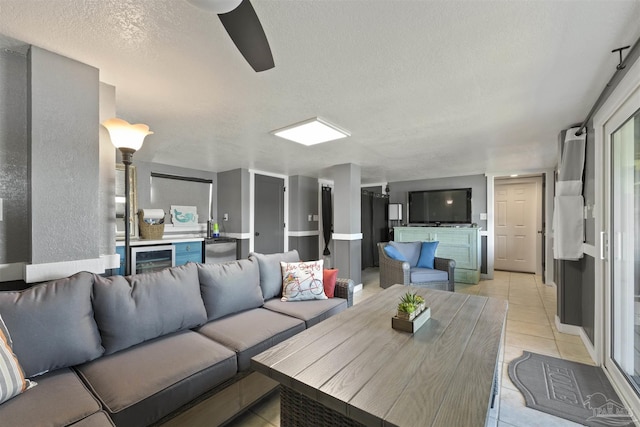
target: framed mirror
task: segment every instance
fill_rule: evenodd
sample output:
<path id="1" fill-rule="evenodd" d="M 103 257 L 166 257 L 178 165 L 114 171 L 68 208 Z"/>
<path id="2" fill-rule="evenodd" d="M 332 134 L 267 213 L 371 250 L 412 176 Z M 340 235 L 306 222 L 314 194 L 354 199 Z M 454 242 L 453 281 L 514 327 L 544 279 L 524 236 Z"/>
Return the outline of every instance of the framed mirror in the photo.
<path id="1" fill-rule="evenodd" d="M 124 234 L 125 226 L 124 222 L 125 206 L 125 168 L 124 164 L 116 164 L 115 186 L 116 238 L 124 238 Z M 130 192 L 129 196 L 130 204 L 130 216 L 129 220 L 131 225 L 130 232 L 130 237 L 138 237 L 137 209 L 136 178 L 136 170 L 135 166 L 129 166 L 129 176 Z"/>

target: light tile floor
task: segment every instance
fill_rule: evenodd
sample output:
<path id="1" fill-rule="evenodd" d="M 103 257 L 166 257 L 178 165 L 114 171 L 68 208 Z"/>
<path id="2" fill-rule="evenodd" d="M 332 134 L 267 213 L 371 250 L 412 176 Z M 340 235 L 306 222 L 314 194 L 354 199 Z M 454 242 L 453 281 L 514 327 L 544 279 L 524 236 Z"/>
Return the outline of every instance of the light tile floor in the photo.
<path id="1" fill-rule="evenodd" d="M 498 421 L 498 427 L 569 426 L 577 426 L 578 424 L 526 407 L 523 397 L 510 380 L 507 371 L 508 362 L 521 355 L 523 350 L 530 351 L 588 364 L 594 364 L 580 338 L 576 336 L 560 333 L 555 326 L 556 300 L 556 287 L 542 284 L 540 276 L 529 274 L 496 271 L 493 280 L 483 280 L 477 285 L 456 284 L 456 292 L 500 298 L 510 301 L 507 320 Z M 275 394 L 260 403 L 235 420 L 230 425 L 236 427 L 280 427 L 279 395 Z M 355 295 L 354 300 L 355 304 L 383 290 L 379 287 L 379 273 L 377 268 L 370 268 L 362 271 L 363 290 Z"/>

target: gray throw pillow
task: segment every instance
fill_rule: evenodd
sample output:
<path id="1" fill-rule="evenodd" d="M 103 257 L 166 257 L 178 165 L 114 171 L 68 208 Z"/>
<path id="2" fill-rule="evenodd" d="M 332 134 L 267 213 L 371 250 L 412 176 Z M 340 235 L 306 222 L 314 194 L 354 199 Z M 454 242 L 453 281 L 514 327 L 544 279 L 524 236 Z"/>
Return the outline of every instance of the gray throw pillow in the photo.
<path id="1" fill-rule="evenodd" d="M 422 242 L 419 241 L 415 242 L 400 242 L 392 241 L 388 243 L 397 249 L 404 257 L 409 263 L 411 267 L 416 267 L 419 259 L 422 246 Z"/>
<path id="2" fill-rule="evenodd" d="M 110 354 L 148 340 L 178 331 L 193 328 L 206 322 L 206 312 L 200 293 L 197 268 L 195 262 L 150 273 L 127 276 L 96 277 L 94 288 L 94 307 L 96 319 L 106 354 Z"/>
<path id="3" fill-rule="evenodd" d="M 213 320 L 234 313 L 250 309 L 261 307 L 264 301 L 260 285 L 260 276 L 258 262 L 255 258 L 216 264 L 198 264 L 198 270 L 202 296 L 207 312 L 208 320 Z"/>
<path id="4" fill-rule="evenodd" d="M 0 312 L 7 328 L 10 332 L 13 344 L 13 350 L 24 370 L 26 378 L 50 371 L 83 363 L 100 357 L 104 353 L 94 316 L 91 300 L 93 277 L 92 273 L 82 272 L 69 277 L 36 285 L 23 291 L 10 291 L 0 292 Z"/>
<path id="5" fill-rule="evenodd" d="M 255 258 L 258 260 L 260 273 L 260 284 L 265 301 L 275 297 L 281 297 L 282 293 L 282 276 L 280 262 L 299 262 L 300 258 L 297 250 L 291 250 L 290 252 L 271 254 L 250 253 L 249 258 Z"/>

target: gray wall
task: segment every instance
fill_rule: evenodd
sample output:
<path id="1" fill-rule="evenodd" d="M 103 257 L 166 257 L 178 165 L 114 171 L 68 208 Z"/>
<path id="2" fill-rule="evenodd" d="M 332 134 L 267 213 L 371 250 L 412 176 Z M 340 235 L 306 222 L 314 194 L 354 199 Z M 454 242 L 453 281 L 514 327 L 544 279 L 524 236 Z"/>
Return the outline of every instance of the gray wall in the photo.
<path id="1" fill-rule="evenodd" d="M 27 93 L 27 59 L 25 54 L 13 52 L 0 48 L 0 196 L 3 200 L 3 218 L 0 224 L 0 264 L 30 261 L 30 236 L 28 168 Z"/>
<path id="2" fill-rule="evenodd" d="M 300 256 L 301 260 L 305 261 L 309 261 L 321 259 L 319 255 L 319 236 L 308 236 L 300 237 L 290 236 L 288 239 L 289 246 L 289 250 L 297 250 Z M 329 268 L 329 265 L 325 265 L 325 268 Z"/>
<path id="3" fill-rule="evenodd" d="M 318 230 L 319 221 L 314 220 L 309 222 L 308 215 L 320 215 L 318 204 L 318 183 L 317 179 L 303 176 L 291 176 L 289 179 L 289 188 L 287 189 L 289 200 L 289 231 L 303 231 Z"/>
<path id="4" fill-rule="evenodd" d="M 115 170 L 114 166 L 116 157 L 116 150 L 111 141 L 107 130 L 103 126 L 99 126 L 99 177 L 100 215 L 100 254 L 115 254 L 115 200 L 114 196 L 115 180 Z M 99 115 L 100 124 L 110 118 L 116 117 L 115 87 L 104 83 L 100 83 L 99 96 L 100 96 Z"/>
<path id="5" fill-rule="evenodd" d="M 333 206 L 334 218 L 334 234 L 344 234 L 353 235 L 361 232 L 361 171 L 360 166 L 352 164 L 343 164 L 332 167 L 332 175 L 334 182 L 334 202 Z M 332 256 L 332 265 L 340 271 L 341 277 L 348 277 L 358 284 L 362 283 L 361 276 L 362 260 L 361 254 L 362 240 L 334 240 L 334 248 Z"/>
<path id="6" fill-rule="evenodd" d="M 306 231 L 317 231 L 319 228 L 319 221 L 314 220 L 308 221 L 308 215 L 318 215 L 318 220 L 321 214 L 319 210 L 318 201 L 318 179 L 302 176 L 290 176 L 287 191 L 289 199 L 289 232 Z M 289 236 L 289 249 L 297 249 L 302 260 L 315 260 L 319 259 L 318 247 L 319 243 L 319 238 L 316 234 L 315 236 Z"/>
<path id="7" fill-rule="evenodd" d="M 595 315 L 595 258 L 585 254 L 585 255 L 581 263 L 580 275 L 582 282 L 581 316 L 581 324 L 586 334 L 592 343 L 594 343 Z"/>
<path id="8" fill-rule="evenodd" d="M 28 91 L 31 188 L 31 263 L 43 263 L 98 258 L 100 242 L 99 185 L 99 143 L 98 139 L 99 113 L 99 76 L 98 69 L 32 46 L 28 55 L 29 63 Z"/>
<path id="9" fill-rule="evenodd" d="M 332 168 L 334 184 L 334 203 L 333 207 L 334 215 L 334 232 L 352 234 L 361 232 L 361 206 L 360 167 L 350 164 L 345 165 L 337 165 Z"/>
<path id="10" fill-rule="evenodd" d="M 237 169 L 228 171 L 217 173 L 217 216 L 219 220 L 220 227 L 220 231 L 224 233 L 250 233 L 250 172 L 246 169 Z M 249 239 L 238 239 L 238 252 L 240 258 L 247 258 L 249 251 Z M 224 213 L 228 213 L 229 217 L 228 222 L 222 219 Z"/>
<path id="11" fill-rule="evenodd" d="M 471 175 L 469 176 L 463 176 L 433 179 L 393 182 L 389 182 L 390 192 L 390 203 L 403 203 L 403 223 L 406 224 L 408 212 L 408 191 L 433 190 L 463 188 L 472 188 L 472 221 L 478 224 L 483 230 L 487 229 L 487 220 L 480 220 L 480 213 L 487 213 L 486 178 L 484 175 Z"/>

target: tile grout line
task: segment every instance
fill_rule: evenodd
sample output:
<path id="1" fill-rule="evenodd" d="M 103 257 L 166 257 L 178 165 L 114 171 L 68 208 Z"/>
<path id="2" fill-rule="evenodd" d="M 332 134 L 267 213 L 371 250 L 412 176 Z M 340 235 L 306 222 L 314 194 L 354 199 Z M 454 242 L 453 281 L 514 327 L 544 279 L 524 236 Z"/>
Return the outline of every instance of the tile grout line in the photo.
<path id="1" fill-rule="evenodd" d="M 544 301 L 542 298 L 541 292 L 538 281 L 537 277 L 534 277 L 534 281 L 536 288 L 537 291 L 543 303 L 543 309 L 544 313 L 547 318 L 553 334 L 554 336 L 554 344 L 558 353 L 559 354 L 561 359 L 565 359 L 564 358 L 560 350 L 560 346 L 558 344 L 556 335 L 553 332 L 553 326 L 555 322 L 555 316 L 554 314 L 554 319 L 550 319 L 549 316 L 548 312 L 545 305 L 544 306 Z"/>

